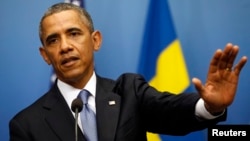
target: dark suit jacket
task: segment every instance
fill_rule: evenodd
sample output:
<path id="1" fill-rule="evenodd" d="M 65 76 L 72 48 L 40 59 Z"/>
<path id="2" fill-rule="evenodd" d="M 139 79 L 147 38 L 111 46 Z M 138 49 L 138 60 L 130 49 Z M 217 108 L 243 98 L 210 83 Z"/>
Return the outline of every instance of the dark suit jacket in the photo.
<path id="1" fill-rule="evenodd" d="M 131 74 L 123 74 L 115 81 L 97 76 L 96 103 L 97 128 L 99 141 L 146 141 L 146 131 L 163 134 L 180 135 L 184 135 L 190 132 L 203 129 L 218 122 L 226 119 L 226 114 L 214 120 L 205 120 L 199 119 L 194 115 L 195 105 L 200 96 L 196 94 L 187 94 L 173 95 L 167 92 L 162 93 L 151 87 L 148 84 L 141 75 Z M 74 118 L 69 107 L 58 89 L 57 85 L 54 85 L 49 91 L 34 103 L 16 115 L 10 122 L 10 141 L 74 141 Z M 84 136 L 79 129 L 79 141 L 85 141 Z M 110 104 L 109 101 L 115 101 L 115 104 Z"/>

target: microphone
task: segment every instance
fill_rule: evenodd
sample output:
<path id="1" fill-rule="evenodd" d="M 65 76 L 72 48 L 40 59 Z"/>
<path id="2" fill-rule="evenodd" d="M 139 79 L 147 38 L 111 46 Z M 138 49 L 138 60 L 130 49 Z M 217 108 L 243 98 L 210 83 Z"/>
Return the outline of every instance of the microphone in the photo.
<path id="1" fill-rule="evenodd" d="M 79 98 L 75 98 L 77 99 L 74 99 L 71 105 L 71 109 L 75 114 L 75 141 L 78 141 L 78 125 L 77 127 L 78 123 L 78 117 L 79 111 L 80 113 L 83 107 L 83 103 L 81 99 Z"/>

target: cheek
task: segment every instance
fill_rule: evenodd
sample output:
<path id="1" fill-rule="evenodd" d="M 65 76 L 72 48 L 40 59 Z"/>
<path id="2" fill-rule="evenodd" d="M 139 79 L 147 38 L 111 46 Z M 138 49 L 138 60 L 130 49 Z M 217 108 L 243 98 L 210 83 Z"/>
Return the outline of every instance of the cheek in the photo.
<path id="1" fill-rule="evenodd" d="M 51 50 L 47 52 L 47 56 L 50 62 L 53 66 L 55 66 L 59 65 L 59 60 L 60 62 L 59 55 L 55 53 L 53 52 L 55 51 L 51 51 Z"/>
<path id="2" fill-rule="evenodd" d="M 81 60 L 85 67 L 86 66 L 90 66 L 88 65 L 92 64 L 93 60 L 93 50 L 91 49 L 83 49 L 85 50 L 81 50 L 80 56 L 81 58 Z"/>
<path id="3" fill-rule="evenodd" d="M 76 45 L 78 48 L 79 54 L 84 57 L 84 58 L 89 56 L 94 52 L 94 48 L 93 44 L 89 41 L 85 40 L 87 41 L 83 41 L 79 43 Z"/>

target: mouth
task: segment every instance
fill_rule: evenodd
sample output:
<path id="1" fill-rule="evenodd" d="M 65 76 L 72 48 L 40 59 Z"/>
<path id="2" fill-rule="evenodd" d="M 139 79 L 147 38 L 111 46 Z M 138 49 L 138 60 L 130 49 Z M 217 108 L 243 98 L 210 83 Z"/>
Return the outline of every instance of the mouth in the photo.
<path id="1" fill-rule="evenodd" d="M 76 61 L 80 58 L 73 56 L 70 57 L 65 58 L 61 61 L 61 65 L 68 67 L 74 64 L 75 62 Z"/>

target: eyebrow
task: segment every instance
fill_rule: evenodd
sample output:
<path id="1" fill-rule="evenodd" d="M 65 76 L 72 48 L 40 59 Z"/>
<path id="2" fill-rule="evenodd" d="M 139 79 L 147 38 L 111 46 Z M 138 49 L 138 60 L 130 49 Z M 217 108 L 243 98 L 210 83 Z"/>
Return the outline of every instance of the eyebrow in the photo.
<path id="1" fill-rule="evenodd" d="M 55 34 L 48 35 L 46 39 L 45 38 L 45 43 L 47 43 L 50 39 L 58 37 L 58 34 L 57 33 L 53 33 Z"/>
<path id="2" fill-rule="evenodd" d="M 76 27 L 73 27 L 68 29 L 67 28 L 66 33 L 68 33 L 73 31 L 77 31 L 82 32 L 82 30 Z"/>
<path id="3" fill-rule="evenodd" d="M 60 35 L 58 33 L 54 33 L 52 34 L 47 36 L 47 38 L 45 40 L 46 44 L 50 39 L 58 37 Z M 73 31 L 84 32 L 82 30 L 76 27 L 73 27 L 68 29 L 67 28 L 66 33 L 69 33 Z"/>

